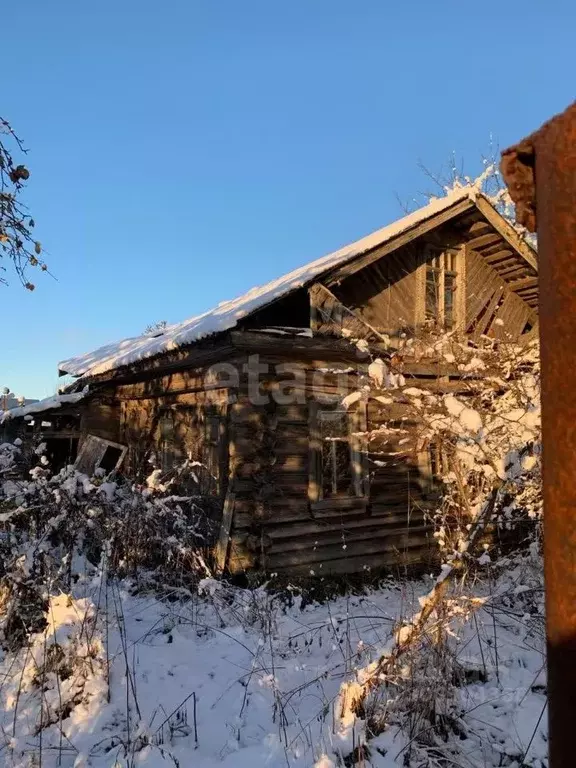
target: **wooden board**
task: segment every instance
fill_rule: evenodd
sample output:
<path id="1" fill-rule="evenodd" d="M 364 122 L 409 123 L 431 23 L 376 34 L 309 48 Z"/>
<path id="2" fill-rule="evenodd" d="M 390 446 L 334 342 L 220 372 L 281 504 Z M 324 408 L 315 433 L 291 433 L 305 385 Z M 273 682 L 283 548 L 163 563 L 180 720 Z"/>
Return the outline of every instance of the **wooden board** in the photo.
<path id="1" fill-rule="evenodd" d="M 473 326 L 484 309 L 491 301 L 497 292 L 502 292 L 505 284 L 495 271 L 487 264 L 479 254 L 474 251 L 469 251 L 467 255 L 466 290 L 466 314 L 465 325 L 467 330 Z"/>
<path id="2" fill-rule="evenodd" d="M 370 265 L 360 272 L 356 273 L 333 289 L 337 297 L 370 327 L 381 334 L 393 335 L 405 329 L 414 327 L 416 320 L 416 296 L 418 292 L 418 278 L 417 267 L 421 260 L 419 248 L 415 246 L 409 246 L 389 255 L 385 258 Z"/>
<path id="3" fill-rule="evenodd" d="M 229 547 L 232 524 L 234 516 L 235 496 L 231 491 L 226 494 L 223 509 L 219 539 L 216 546 L 215 557 L 216 572 L 220 574 L 225 570 Z"/>
<path id="4" fill-rule="evenodd" d="M 536 253 L 506 220 L 495 211 L 492 205 L 479 196 L 476 201 L 476 204 L 485 217 L 502 236 L 521 256 L 529 267 L 532 274 L 537 274 L 538 267 Z"/>
<path id="5" fill-rule="evenodd" d="M 503 303 L 497 310 L 494 321 L 490 330 L 490 335 L 496 338 L 517 340 L 521 334 L 529 317 L 532 313 L 531 309 L 520 297 L 513 293 L 508 293 Z"/>
<path id="6" fill-rule="evenodd" d="M 74 466 L 77 471 L 92 477 L 100 465 L 108 448 L 113 448 L 120 451 L 120 455 L 115 465 L 114 470 L 118 470 L 124 459 L 127 450 L 126 446 L 110 441 L 108 441 L 93 435 L 88 435 L 83 441 Z"/>
<path id="7" fill-rule="evenodd" d="M 346 332 L 354 338 L 365 338 L 371 340 L 385 341 L 383 335 L 356 312 L 338 300 L 330 290 L 320 283 L 316 283 L 309 289 L 311 309 L 311 328 L 315 335 L 341 336 Z"/>

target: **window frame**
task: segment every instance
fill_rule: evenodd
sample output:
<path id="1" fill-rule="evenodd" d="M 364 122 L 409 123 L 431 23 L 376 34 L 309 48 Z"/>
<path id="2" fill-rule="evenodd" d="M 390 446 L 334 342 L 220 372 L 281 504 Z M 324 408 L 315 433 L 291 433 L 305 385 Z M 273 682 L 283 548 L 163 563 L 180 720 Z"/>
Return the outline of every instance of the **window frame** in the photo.
<path id="1" fill-rule="evenodd" d="M 127 452 L 127 446 L 108 440 L 92 434 L 87 434 L 79 445 L 77 455 L 74 464 L 76 470 L 85 474 L 92 476 L 100 465 L 108 449 L 111 448 L 118 452 L 117 460 L 113 468 L 107 474 L 119 470 Z"/>
<path id="2" fill-rule="evenodd" d="M 424 251 L 422 264 L 420 269 L 421 277 L 420 299 L 417 305 L 417 325 L 424 323 L 432 323 L 449 331 L 455 330 L 461 327 L 465 310 L 463 303 L 464 277 L 464 259 L 460 250 L 455 248 L 438 246 L 427 244 Z M 431 293 L 428 287 L 434 283 L 436 287 L 435 306 L 432 310 L 429 306 Z M 447 277 L 451 285 L 451 303 L 446 302 Z M 446 323 L 447 307 L 450 306 L 450 321 Z M 436 279 L 431 280 L 431 276 Z"/>
<path id="3" fill-rule="evenodd" d="M 165 407 L 160 410 L 158 420 L 159 439 L 160 469 L 164 474 L 172 470 L 175 462 L 175 426 L 174 421 L 175 413 L 173 408 Z M 170 420 L 170 429 L 168 433 L 163 423 Z"/>
<path id="4" fill-rule="evenodd" d="M 229 455 L 228 436 L 228 409 L 212 405 L 204 407 L 203 416 L 202 449 L 202 460 L 208 476 L 208 487 L 207 491 L 210 495 L 223 496 L 226 491 L 228 476 L 228 459 Z"/>
<path id="5" fill-rule="evenodd" d="M 322 456 L 321 469 L 321 479 L 320 496 L 324 499 L 357 495 L 350 492 L 354 484 L 354 477 L 352 449 L 350 434 L 351 430 L 350 418 L 348 412 L 344 409 L 339 408 L 329 409 L 325 408 L 318 411 L 318 423 L 320 435 Z M 346 446 L 346 471 L 349 477 L 348 491 L 339 491 L 339 461 L 338 446 Z M 326 433 L 330 431 L 329 424 L 338 422 L 338 427 L 342 427 L 342 434 L 337 433 L 328 437 Z M 328 447 L 329 470 L 326 466 L 325 451 Z M 330 486 L 330 493 L 326 492 L 326 486 Z"/>
<path id="6" fill-rule="evenodd" d="M 312 511 L 316 507 L 342 506 L 348 503 L 352 506 L 357 506 L 366 501 L 369 493 L 366 450 L 362 436 L 355 434 L 366 431 L 366 401 L 360 399 L 350 411 L 340 407 L 340 402 L 329 404 L 312 400 L 309 404 L 309 427 L 310 435 L 308 496 Z M 347 436 L 334 441 L 347 441 L 349 450 L 350 478 L 349 492 L 325 496 L 324 490 L 323 442 L 322 431 L 322 413 L 343 412 L 346 416 L 346 421 L 348 428 Z"/>
<path id="7" fill-rule="evenodd" d="M 445 441 L 426 440 L 418 452 L 418 465 L 420 477 L 420 485 L 425 494 L 429 494 L 436 495 L 443 492 L 444 486 L 443 476 L 450 471 L 450 458 L 449 447 Z"/>
<path id="8" fill-rule="evenodd" d="M 183 404 L 163 405 L 158 413 L 157 440 L 159 464 L 163 473 L 169 472 L 187 458 L 199 461 L 198 484 L 199 492 L 214 496 L 223 496 L 226 492 L 228 481 L 229 448 L 228 443 L 228 407 L 215 404 L 205 404 L 196 407 Z M 185 415 L 184 419 L 189 427 L 194 423 L 194 431 L 197 431 L 197 451 L 192 454 L 189 448 L 178 434 L 177 414 Z M 170 426 L 167 430 L 164 426 L 164 422 Z"/>

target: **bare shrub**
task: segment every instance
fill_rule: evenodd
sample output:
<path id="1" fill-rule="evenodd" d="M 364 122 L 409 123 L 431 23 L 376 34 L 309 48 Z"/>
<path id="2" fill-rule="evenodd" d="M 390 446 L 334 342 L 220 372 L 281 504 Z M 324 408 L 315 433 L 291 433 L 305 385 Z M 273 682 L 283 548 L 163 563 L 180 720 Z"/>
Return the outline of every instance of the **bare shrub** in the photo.
<path id="1" fill-rule="evenodd" d="M 46 465 L 41 464 L 30 471 L 31 479 L 5 483 L 0 518 L 4 529 L 0 543 L 3 555 L 0 582 L 2 606 L 0 628 L 3 644 L 13 647 L 20 645 L 29 633 L 41 629 L 47 598 L 55 590 L 70 591 L 78 581 L 95 575 L 104 565 L 110 578 L 129 578 L 135 589 L 178 587 L 186 591 L 201 577 L 211 575 L 209 555 L 214 533 L 209 504 L 199 497 L 174 495 L 170 489 L 161 492 L 133 486 L 122 480 L 99 477 L 90 479 L 68 467 L 53 477 Z"/>

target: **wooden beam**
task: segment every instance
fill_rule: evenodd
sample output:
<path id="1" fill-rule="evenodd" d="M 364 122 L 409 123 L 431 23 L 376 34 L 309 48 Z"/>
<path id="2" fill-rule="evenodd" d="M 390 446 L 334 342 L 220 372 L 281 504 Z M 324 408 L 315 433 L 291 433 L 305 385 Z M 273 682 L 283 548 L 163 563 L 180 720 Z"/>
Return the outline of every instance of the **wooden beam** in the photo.
<path id="1" fill-rule="evenodd" d="M 506 248 L 511 249 L 508 243 L 500 237 L 498 241 L 494 244 L 486 247 L 482 249 L 482 256 L 485 257 L 492 256 L 500 250 Z"/>
<path id="2" fill-rule="evenodd" d="M 329 273 L 322 281 L 327 285 L 331 287 L 386 255 L 411 242 L 417 238 L 469 210 L 475 205 L 471 199 L 466 198 L 453 206 L 435 215 L 412 228 L 400 234 L 388 242 L 371 250 Z"/>
<path id="3" fill-rule="evenodd" d="M 500 276 L 510 272 L 518 271 L 524 276 L 527 272 L 527 267 L 524 261 L 520 259 L 516 256 L 507 258 L 497 263 L 494 263 L 490 265 Z"/>
<path id="4" fill-rule="evenodd" d="M 484 220 L 480 220 L 474 222 L 467 230 L 468 234 L 476 236 L 482 235 L 492 231 L 491 226 Z"/>
<path id="5" fill-rule="evenodd" d="M 476 326 L 474 330 L 473 336 L 476 340 L 482 335 L 487 332 L 492 321 L 499 302 L 504 293 L 504 288 L 502 285 L 493 295 L 491 300 L 485 313 Z"/>
<path id="6" fill-rule="evenodd" d="M 481 254 L 488 264 L 492 264 L 501 260 L 516 256 L 516 253 L 508 248 L 500 250 L 493 254 L 487 255 Z"/>
<path id="7" fill-rule="evenodd" d="M 473 250 L 477 250 L 485 246 L 494 244 L 503 238 L 499 232 L 491 232 L 486 234 L 476 237 L 468 241 L 468 246 Z"/>
<path id="8" fill-rule="evenodd" d="M 319 501 L 321 496 L 322 451 L 322 441 L 319 422 L 318 411 L 318 402 L 312 399 L 309 403 L 308 437 L 309 443 L 309 469 L 308 492 L 308 499 L 310 503 L 315 503 Z"/>
<path id="9" fill-rule="evenodd" d="M 231 390 L 234 388 L 222 382 L 207 383 L 192 387 L 188 387 L 176 389 L 167 389 L 158 392 L 126 393 L 118 391 L 116 395 L 117 402 L 147 400 L 155 400 L 161 398 L 171 398 L 176 396 L 223 390 Z"/>
<path id="10" fill-rule="evenodd" d="M 538 273 L 538 268 L 537 257 L 535 252 L 506 220 L 494 209 L 490 203 L 481 196 L 477 196 L 476 205 L 485 217 L 502 236 L 524 259 L 531 268 Z"/>
<path id="11" fill-rule="evenodd" d="M 534 277 L 528 277 L 530 278 L 525 278 L 509 283 L 508 286 L 509 289 L 515 292 L 519 291 L 523 291 L 524 289 L 536 287 L 538 286 L 538 279 Z"/>
<path id="12" fill-rule="evenodd" d="M 496 271 L 498 275 L 508 281 L 520 279 L 528 276 L 526 265 L 523 263 L 507 263 L 496 266 Z"/>
<path id="13" fill-rule="evenodd" d="M 320 513 L 326 511 L 331 512 L 336 511 L 355 510 L 353 511 L 365 510 L 369 502 L 368 498 L 364 496 L 349 496 L 351 497 L 321 499 L 317 501 L 311 502 L 310 507 L 312 513 Z"/>
<path id="14" fill-rule="evenodd" d="M 45 439 L 79 439 L 82 434 L 80 430 L 61 430 L 41 429 L 39 434 Z"/>
<path id="15" fill-rule="evenodd" d="M 223 508 L 219 539 L 216 547 L 215 558 L 216 572 L 220 574 L 225 570 L 228 554 L 231 530 L 234 514 L 235 494 L 229 491 L 226 495 Z"/>
<path id="16" fill-rule="evenodd" d="M 349 341 L 344 339 L 321 337 L 289 337 L 246 330 L 248 331 L 233 331 L 230 335 L 235 348 L 253 352 L 267 353 L 281 357 L 288 356 L 293 358 L 301 355 L 308 359 L 322 359 L 327 356 L 345 360 L 359 360 L 357 347 Z M 384 344 L 378 343 L 370 343 L 370 349 L 382 355 L 390 356 L 388 351 Z"/>
<path id="17" fill-rule="evenodd" d="M 117 368 L 98 375 L 82 377 L 82 383 L 109 384 L 118 385 L 139 382 L 163 377 L 179 371 L 197 367 L 202 368 L 228 359 L 235 354 L 236 350 L 230 344 L 229 336 L 223 334 L 211 341 L 209 348 L 202 346 L 202 342 L 191 345 L 186 349 L 160 354 L 153 358 Z"/>
<path id="18" fill-rule="evenodd" d="M 526 276 L 527 269 L 524 263 L 520 262 L 515 264 L 507 265 L 501 265 L 499 269 L 497 268 L 496 270 L 500 276 L 508 280 L 511 279 L 520 279 Z"/>
<path id="19" fill-rule="evenodd" d="M 315 296 L 319 294 L 325 296 L 340 307 L 344 315 L 348 315 L 383 343 L 387 345 L 388 341 L 385 335 L 376 329 L 363 318 L 340 301 L 326 286 L 321 283 L 314 283 L 309 289 L 311 301 L 311 313 L 313 316 L 313 311 L 317 309 L 315 302 Z"/>

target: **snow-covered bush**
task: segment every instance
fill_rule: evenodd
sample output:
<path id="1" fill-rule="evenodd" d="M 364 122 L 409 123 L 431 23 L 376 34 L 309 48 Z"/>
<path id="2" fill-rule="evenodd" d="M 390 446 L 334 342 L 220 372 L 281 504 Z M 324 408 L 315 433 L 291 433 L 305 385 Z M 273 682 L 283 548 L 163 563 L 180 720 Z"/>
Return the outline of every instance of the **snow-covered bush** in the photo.
<path id="1" fill-rule="evenodd" d="M 29 471 L 29 479 L 12 479 L 0 484 L 0 615 L 0 640 L 5 645 L 13 646 L 21 644 L 30 631 L 40 630 L 49 596 L 59 590 L 68 592 L 80 579 L 89 579 L 104 568 L 111 577 L 129 577 L 136 587 L 157 586 L 182 588 L 209 574 L 208 553 L 213 534 L 213 526 L 207 500 L 157 491 L 99 477 L 90 479 L 70 466 L 53 476 L 43 454 L 40 464 Z M 5 455 L 16 453 L 5 448 Z"/>
<path id="2" fill-rule="evenodd" d="M 340 696 L 339 733 L 343 741 L 358 722 L 363 723 L 363 742 L 396 724 L 409 738 L 403 764 L 423 766 L 457 764 L 462 752 L 458 740 L 468 739 L 468 727 L 462 711 L 461 690 L 475 675 L 485 680 L 494 675 L 498 683 L 497 616 L 524 610 L 527 630 L 542 657 L 544 632 L 543 575 L 540 538 L 542 504 L 540 464 L 541 450 L 538 342 L 520 345 L 482 337 L 476 342 L 431 330 L 418 339 L 408 340 L 391 361 L 373 360 L 359 394 L 391 406 L 402 406 L 403 419 L 386 422 L 366 436 L 368 444 L 405 443 L 405 448 L 421 455 L 431 450 L 435 457 L 434 480 L 442 495 L 432 518 L 443 566 L 428 594 L 420 599 L 420 610 L 398 623 L 394 636 L 371 662 L 357 671 L 354 679 L 343 684 Z M 482 669 L 462 663 L 460 643 L 481 609 L 494 615 L 493 662 Z M 406 373 L 411 362 L 438 362 L 456 373 L 448 384 L 446 376 L 437 386 L 415 386 Z M 523 756 L 512 752 L 508 766 Z M 483 764 L 491 764 L 481 749 Z"/>
<path id="3" fill-rule="evenodd" d="M 12 469 L 14 468 L 20 451 L 19 445 L 5 442 L 6 443 L 0 443 L 0 478 Z"/>
<path id="4" fill-rule="evenodd" d="M 374 443 L 386 455 L 386 445 L 403 445 L 407 452 L 430 457 L 431 480 L 441 493 L 441 502 L 435 513 L 436 537 L 444 558 L 458 557 L 463 560 L 470 558 L 469 548 L 471 531 L 475 530 L 476 543 L 488 544 L 499 536 L 510 540 L 509 532 L 523 524 L 523 533 L 536 532 L 541 518 L 539 348 L 536 340 L 524 346 L 482 337 L 477 343 L 453 334 L 430 332 L 417 339 L 409 339 L 389 363 L 377 359 L 370 365 L 360 394 L 390 406 L 399 405 L 404 416 L 385 422 L 366 435 L 369 451 Z M 430 386 L 408 379 L 409 363 L 425 362 L 453 372 L 450 380 L 445 379 Z"/>

